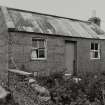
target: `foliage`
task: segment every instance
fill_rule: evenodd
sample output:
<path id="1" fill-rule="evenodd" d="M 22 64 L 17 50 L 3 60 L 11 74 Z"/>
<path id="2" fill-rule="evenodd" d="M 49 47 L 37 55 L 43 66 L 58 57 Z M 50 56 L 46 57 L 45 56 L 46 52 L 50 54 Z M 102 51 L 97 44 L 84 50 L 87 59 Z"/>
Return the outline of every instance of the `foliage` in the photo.
<path id="1" fill-rule="evenodd" d="M 47 88 L 48 88 L 49 92 L 50 90 L 51 101 L 53 105 L 91 105 L 89 104 L 94 105 L 92 104 L 97 105 L 101 105 L 105 104 L 103 102 L 103 98 L 102 91 L 104 88 L 104 79 L 105 81 L 104 73 L 100 73 L 100 74 L 97 73 L 93 74 L 87 73 L 85 74 L 83 76 L 83 74 L 78 77 L 76 76 L 77 77 L 72 76 L 68 78 L 67 76 L 67 78 L 62 74 L 54 74 L 50 76 L 46 77 L 41 77 L 37 78 L 37 79 L 41 85 L 42 85 Z"/>

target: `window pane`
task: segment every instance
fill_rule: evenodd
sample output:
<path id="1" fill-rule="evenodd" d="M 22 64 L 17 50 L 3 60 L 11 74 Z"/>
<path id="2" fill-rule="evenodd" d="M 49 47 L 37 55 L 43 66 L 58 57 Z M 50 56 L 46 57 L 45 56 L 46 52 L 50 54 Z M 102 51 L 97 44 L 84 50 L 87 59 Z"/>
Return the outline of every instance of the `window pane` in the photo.
<path id="1" fill-rule="evenodd" d="M 32 42 L 32 47 L 37 48 L 38 47 L 37 42 L 38 41 L 33 39 Z"/>
<path id="2" fill-rule="evenodd" d="M 42 39 L 38 38 L 40 39 L 36 38 L 37 39 L 33 38 L 32 41 L 32 45 L 33 49 L 32 47 L 33 50 L 31 54 L 31 57 L 32 59 L 45 58 L 45 47 L 46 49 L 45 43 L 45 39 Z"/>
<path id="3" fill-rule="evenodd" d="M 98 53 L 99 52 L 95 52 L 95 58 L 99 58 Z"/>
<path id="4" fill-rule="evenodd" d="M 94 50 L 94 43 L 91 43 L 91 50 Z"/>
<path id="5" fill-rule="evenodd" d="M 32 50 L 31 58 L 33 59 L 38 58 L 38 50 Z"/>
<path id="6" fill-rule="evenodd" d="M 91 55 L 91 58 L 95 58 L 95 54 L 94 51 L 91 51 L 90 55 L 91 53 L 90 57 Z"/>
<path id="7" fill-rule="evenodd" d="M 39 58 L 45 58 L 45 49 L 39 49 Z"/>
<path id="8" fill-rule="evenodd" d="M 98 43 L 95 43 L 95 50 L 98 50 Z"/>
<path id="9" fill-rule="evenodd" d="M 39 48 L 44 48 L 44 40 L 40 40 L 38 41 L 39 45 Z"/>

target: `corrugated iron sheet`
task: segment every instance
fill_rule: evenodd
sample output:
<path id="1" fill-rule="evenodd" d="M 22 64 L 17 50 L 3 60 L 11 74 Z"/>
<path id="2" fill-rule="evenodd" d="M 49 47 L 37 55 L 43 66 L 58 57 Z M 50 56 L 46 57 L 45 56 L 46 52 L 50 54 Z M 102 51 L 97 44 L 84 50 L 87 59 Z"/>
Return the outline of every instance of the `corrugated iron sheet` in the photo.
<path id="1" fill-rule="evenodd" d="M 86 22 L 79 21 L 63 18 L 50 16 L 34 13 L 24 12 L 16 10 L 10 9 L 6 10 L 8 11 L 9 16 L 11 19 L 16 29 L 20 31 L 35 32 L 47 34 L 57 35 L 70 36 L 79 37 L 88 38 L 105 39 L 105 35 L 104 33 L 97 25 Z"/>

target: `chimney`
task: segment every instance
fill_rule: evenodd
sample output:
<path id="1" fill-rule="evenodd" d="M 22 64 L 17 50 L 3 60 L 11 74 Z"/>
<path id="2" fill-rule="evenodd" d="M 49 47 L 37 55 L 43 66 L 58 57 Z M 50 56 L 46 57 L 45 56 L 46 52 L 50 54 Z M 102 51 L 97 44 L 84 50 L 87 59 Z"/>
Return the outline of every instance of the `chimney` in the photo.
<path id="1" fill-rule="evenodd" d="M 100 18 L 96 16 L 96 10 L 93 10 L 92 15 L 92 16 L 93 17 L 89 18 L 88 22 L 89 21 L 96 24 L 96 25 L 100 26 L 101 20 Z"/>

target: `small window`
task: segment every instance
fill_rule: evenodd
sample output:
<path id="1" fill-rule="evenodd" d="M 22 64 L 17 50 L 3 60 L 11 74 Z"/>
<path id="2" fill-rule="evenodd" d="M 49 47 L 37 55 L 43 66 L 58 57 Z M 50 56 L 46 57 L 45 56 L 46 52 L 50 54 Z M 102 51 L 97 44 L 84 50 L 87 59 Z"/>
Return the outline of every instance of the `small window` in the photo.
<path id="1" fill-rule="evenodd" d="M 91 47 L 90 54 L 91 59 L 100 59 L 100 48 L 99 43 L 91 43 Z"/>
<path id="2" fill-rule="evenodd" d="M 33 38 L 32 41 L 32 48 L 31 59 L 34 60 L 41 59 L 39 60 L 44 59 L 46 58 L 46 43 L 45 39 L 37 39 Z"/>

